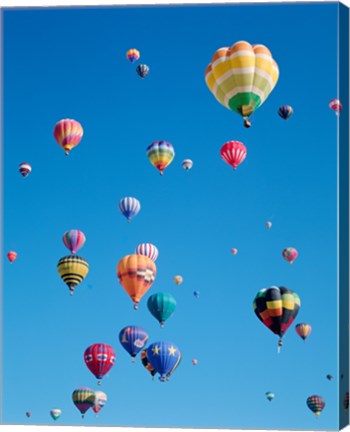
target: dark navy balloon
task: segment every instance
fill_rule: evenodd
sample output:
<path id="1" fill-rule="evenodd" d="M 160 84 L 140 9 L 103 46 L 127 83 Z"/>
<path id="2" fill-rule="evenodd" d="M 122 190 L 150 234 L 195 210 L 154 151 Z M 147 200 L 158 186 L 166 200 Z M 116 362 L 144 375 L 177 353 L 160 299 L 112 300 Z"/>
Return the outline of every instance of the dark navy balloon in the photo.
<path id="1" fill-rule="evenodd" d="M 283 105 L 285 106 L 281 106 L 278 111 L 279 116 L 284 119 L 287 120 L 293 115 L 293 109 L 292 107 L 288 105 Z"/>
<path id="2" fill-rule="evenodd" d="M 179 349 L 172 342 L 168 342 L 160 341 L 161 342 L 156 342 L 150 345 L 147 350 L 147 356 L 148 360 L 153 367 L 160 375 L 160 381 L 165 382 L 167 379 L 168 374 L 173 372 L 174 368 L 178 362 L 181 357 L 181 353 Z"/>
<path id="3" fill-rule="evenodd" d="M 131 356 L 133 361 L 137 354 L 143 349 L 147 342 L 149 336 L 146 331 L 142 327 L 132 326 L 127 326 L 121 330 L 119 334 L 119 338 L 120 342 L 124 348 Z"/>
<path id="4" fill-rule="evenodd" d="M 200 292 L 198 291 L 194 291 L 193 293 L 196 298 L 198 299 L 200 296 Z"/>

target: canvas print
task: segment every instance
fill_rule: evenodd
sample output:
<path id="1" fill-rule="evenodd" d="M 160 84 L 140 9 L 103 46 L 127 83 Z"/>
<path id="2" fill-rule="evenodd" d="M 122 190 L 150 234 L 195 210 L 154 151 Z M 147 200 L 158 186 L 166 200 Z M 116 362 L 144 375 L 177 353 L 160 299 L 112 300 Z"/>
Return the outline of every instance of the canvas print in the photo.
<path id="1" fill-rule="evenodd" d="M 1 424 L 247 429 L 338 430 L 349 424 L 349 272 L 349 167 L 349 9 L 339 2 L 301 3 L 2 8 L 2 218 L 2 337 Z"/>

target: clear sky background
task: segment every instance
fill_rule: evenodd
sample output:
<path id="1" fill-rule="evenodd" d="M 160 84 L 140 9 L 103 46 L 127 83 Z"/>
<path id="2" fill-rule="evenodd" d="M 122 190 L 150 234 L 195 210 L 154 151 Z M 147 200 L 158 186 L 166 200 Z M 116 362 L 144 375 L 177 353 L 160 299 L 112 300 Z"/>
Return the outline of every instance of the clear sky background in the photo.
<path id="1" fill-rule="evenodd" d="M 54 424 L 48 412 L 53 408 L 61 408 L 60 425 L 158 426 L 269 429 L 335 429 L 338 425 L 338 396 L 336 390 L 341 371 L 337 371 L 336 116 L 328 107 L 329 100 L 337 96 L 337 4 L 268 4 L 224 6 L 10 10 L 4 12 L 4 140 L 3 423 Z M 245 129 L 239 116 L 220 105 L 205 85 L 204 72 L 216 49 L 240 40 L 267 45 L 280 68 L 280 79 L 267 101 L 254 115 L 252 128 Z M 282 284 L 299 293 L 302 306 L 295 322 L 309 322 L 314 329 L 305 344 L 291 327 L 285 336 L 281 354 L 277 354 L 277 338 L 255 316 L 251 302 L 261 288 Z M 171 340 L 182 350 L 182 363 L 167 384 L 152 379 L 137 357 L 135 365 L 117 340 L 120 329 L 127 325 L 140 325 L 150 333 L 149 342 Z M 158 246 L 157 279 L 136 310 L 116 278 L 117 262 L 144 241 Z M 85 386 L 98 390 L 97 381 L 82 361 L 85 347 L 100 341 L 114 346 L 118 360 L 100 387 L 109 400 L 97 418 L 90 410 L 83 419 L 70 398 L 74 388 Z M 88 240 L 80 253 L 90 264 L 89 274 L 72 297 L 56 271 L 57 261 L 68 253 L 61 239 L 63 232 L 74 228 L 84 231 Z M 56 121 L 66 117 L 78 120 L 85 127 L 82 142 L 67 158 L 51 134 Z M 163 330 L 147 310 L 147 296 L 160 291 L 170 292 L 178 299 L 175 313 Z M 174 145 L 176 156 L 162 178 L 147 159 L 146 148 L 152 141 L 166 139 Z M 220 157 L 220 147 L 228 140 L 241 140 L 248 149 L 247 158 L 235 173 Z M 129 225 L 117 207 L 123 196 L 138 197 L 142 209 Z M 318 421 L 306 405 L 306 398 L 314 393 L 325 397 L 326 406 Z M 297 247 L 300 256 L 291 267 L 280 254 L 287 246 Z M 296 114 L 287 122 L 278 117 L 277 110 L 281 104 L 292 104 Z M 135 46 L 142 54 L 136 65 L 128 62 L 124 53 Z M 25 179 L 18 172 L 18 163 L 30 162 L 34 171 Z M 139 63 L 149 64 L 150 73 L 143 81 L 134 71 Z M 11 266 L 6 259 L 7 250 L 16 250 L 19 258 Z M 191 171 L 185 172 L 180 163 L 187 157 L 195 162 Z M 181 273 L 184 283 L 176 287 L 172 277 Z M 266 390 L 277 394 L 271 404 L 265 398 Z M 274 223 L 270 231 L 264 227 L 267 219 Z M 200 290 L 200 300 L 193 297 L 193 290 Z M 329 373 L 335 376 L 331 383 L 325 376 Z M 233 257 L 232 246 L 240 251 Z"/>

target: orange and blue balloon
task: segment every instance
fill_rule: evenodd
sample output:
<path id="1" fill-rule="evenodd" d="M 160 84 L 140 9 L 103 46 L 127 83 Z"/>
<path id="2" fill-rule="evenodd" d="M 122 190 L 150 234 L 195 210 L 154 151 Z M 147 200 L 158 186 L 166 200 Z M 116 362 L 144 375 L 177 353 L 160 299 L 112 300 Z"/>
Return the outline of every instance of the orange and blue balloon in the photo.
<path id="1" fill-rule="evenodd" d="M 298 335 L 304 340 L 306 340 L 309 335 L 311 334 L 312 328 L 309 324 L 305 323 L 300 323 L 295 326 L 295 329 Z"/>
<path id="2" fill-rule="evenodd" d="M 130 49 L 126 52 L 126 56 L 128 60 L 132 63 L 133 63 L 139 59 L 140 57 L 140 53 L 137 49 L 133 48 L 131 49 Z"/>

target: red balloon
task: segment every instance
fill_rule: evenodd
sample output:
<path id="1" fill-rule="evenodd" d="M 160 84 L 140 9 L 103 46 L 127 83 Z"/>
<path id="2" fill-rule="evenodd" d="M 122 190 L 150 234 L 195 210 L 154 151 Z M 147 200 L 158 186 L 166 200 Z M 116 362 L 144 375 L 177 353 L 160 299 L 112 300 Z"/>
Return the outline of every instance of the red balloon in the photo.
<path id="1" fill-rule="evenodd" d="M 99 380 L 97 384 L 101 384 L 100 380 L 113 366 L 115 362 L 116 358 L 116 354 L 113 348 L 106 344 L 101 343 L 97 343 L 90 346 L 85 350 L 84 357 L 85 362 L 88 368 L 92 373 Z"/>
<path id="2" fill-rule="evenodd" d="M 11 263 L 16 260 L 17 256 L 17 253 L 13 251 L 10 251 L 7 253 L 7 257 L 10 262 Z"/>
<path id="3" fill-rule="evenodd" d="M 243 162 L 246 157 L 247 152 L 246 148 L 244 144 L 238 141 L 229 141 L 224 144 L 220 150 L 221 156 L 225 162 L 231 166 L 235 169 Z"/>

